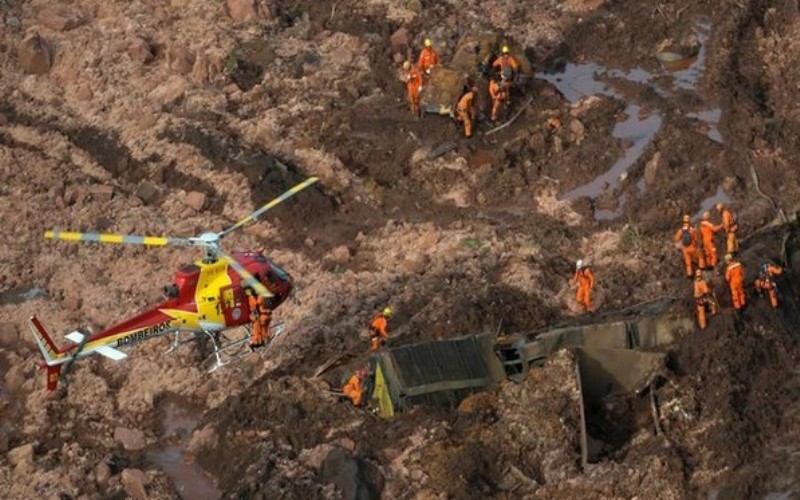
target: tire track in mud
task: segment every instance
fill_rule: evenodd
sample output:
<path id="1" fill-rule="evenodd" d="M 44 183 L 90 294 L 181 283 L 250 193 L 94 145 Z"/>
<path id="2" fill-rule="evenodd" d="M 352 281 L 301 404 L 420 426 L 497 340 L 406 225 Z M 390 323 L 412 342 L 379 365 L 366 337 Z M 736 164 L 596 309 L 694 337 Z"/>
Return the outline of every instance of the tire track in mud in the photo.
<path id="1" fill-rule="evenodd" d="M 74 146 L 84 151 L 101 167 L 112 175 L 121 191 L 130 195 L 136 193 L 136 187 L 141 183 L 162 176 L 163 183 L 170 188 L 201 192 L 205 194 L 209 203 L 208 210 L 216 214 L 221 213 L 225 203 L 225 198 L 219 195 L 211 183 L 176 170 L 174 163 L 164 164 L 163 158 L 156 153 L 142 160 L 135 158 L 129 148 L 122 143 L 118 133 L 89 125 L 68 125 L 73 119 L 62 119 L 46 115 L 38 116 L 22 110 L 10 102 L 0 100 L 0 113 L 6 116 L 10 125 L 22 125 L 43 133 L 58 133 Z M 33 145 L 25 145 L 8 137 L 4 134 L 1 140 L 9 146 L 22 148 L 45 156 L 44 150 Z M 168 193 L 162 193 L 154 200 L 158 205 Z M 164 165 L 161 173 L 157 172 L 159 165 Z M 36 103 L 29 95 L 30 102 Z"/>

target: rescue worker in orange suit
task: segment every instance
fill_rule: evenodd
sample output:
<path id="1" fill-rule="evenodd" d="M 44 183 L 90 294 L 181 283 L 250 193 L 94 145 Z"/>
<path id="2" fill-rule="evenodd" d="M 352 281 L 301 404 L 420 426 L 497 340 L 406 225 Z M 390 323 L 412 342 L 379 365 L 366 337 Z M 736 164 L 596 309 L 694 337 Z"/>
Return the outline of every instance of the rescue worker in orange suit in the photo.
<path id="1" fill-rule="evenodd" d="M 746 298 L 744 290 L 744 270 L 742 264 L 734 259 L 730 252 L 725 255 L 726 269 L 725 278 L 729 285 L 732 300 L 734 308 L 738 311 L 744 308 L 746 304 Z"/>
<path id="2" fill-rule="evenodd" d="M 722 221 L 721 226 L 725 229 L 726 235 L 726 253 L 735 254 L 739 249 L 739 244 L 736 234 L 738 230 L 738 217 L 731 209 L 727 208 L 721 203 L 717 203 L 716 207 L 717 211 L 721 213 Z"/>
<path id="3" fill-rule="evenodd" d="M 491 114 L 491 121 L 495 122 L 498 120 L 499 112 L 503 105 L 508 99 L 509 95 L 507 87 L 499 82 L 498 82 L 497 78 L 491 78 L 489 85 L 489 92 L 493 102 Z"/>
<path id="4" fill-rule="evenodd" d="M 493 68 L 497 71 L 506 87 L 509 90 L 520 68 L 520 63 L 514 56 L 510 54 L 510 50 L 507 45 L 503 45 L 501 49 L 501 54 L 492 64 Z"/>
<path id="5" fill-rule="evenodd" d="M 591 312 L 592 308 L 591 301 L 591 295 L 592 291 L 595 286 L 595 278 L 587 262 L 579 259 L 576 263 L 576 271 L 571 282 L 573 285 L 577 283 L 576 299 L 578 303 L 584 307 L 587 312 Z"/>
<path id="6" fill-rule="evenodd" d="M 711 215 L 709 211 L 707 211 L 702 214 L 702 219 L 699 225 L 699 229 L 703 246 L 703 250 L 706 263 L 709 268 L 715 268 L 718 262 L 717 250 L 714 241 L 714 234 L 724 228 L 720 225 L 715 225 L 710 221 Z"/>
<path id="7" fill-rule="evenodd" d="M 245 288 L 248 299 L 248 304 L 250 313 L 251 327 L 251 337 L 249 347 L 253 350 L 263 347 L 269 336 L 269 327 L 271 319 L 271 311 L 267 306 L 263 297 L 257 294 L 250 288 Z"/>
<path id="8" fill-rule="evenodd" d="M 405 61 L 403 65 L 402 81 L 406 84 L 407 90 L 407 94 L 410 110 L 417 117 L 420 113 L 420 109 L 419 105 L 420 101 L 420 92 L 422 88 L 422 76 L 418 68 L 412 65 L 410 61 Z"/>
<path id="9" fill-rule="evenodd" d="M 360 407 L 363 403 L 362 398 L 364 390 L 363 384 L 365 379 L 367 378 L 367 370 L 362 368 L 355 373 L 349 380 L 342 390 L 343 393 L 349 397 L 354 406 Z"/>
<path id="10" fill-rule="evenodd" d="M 477 88 L 471 87 L 460 99 L 457 106 L 457 114 L 458 120 L 464 124 L 464 129 L 465 137 L 470 138 L 472 135 L 472 123 L 475 113 L 475 105 L 474 101 Z"/>
<path id="11" fill-rule="evenodd" d="M 419 56 L 417 65 L 420 72 L 428 76 L 432 67 L 439 65 L 439 59 L 438 55 L 432 46 L 432 42 L 428 37 L 424 41 L 424 46 Z"/>
<path id="12" fill-rule="evenodd" d="M 391 307 L 385 307 L 383 310 L 376 314 L 371 323 L 369 332 L 371 341 L 370 348 L 370 352 L 377 352 L 385 343 L 388 338 L 388 327 L 387 320 L 392 317 L 393 311 Z"/>
<path id="13" fill-rule="evenodd" d="M 707 327 L 707 321 L 706 314 L 707 310 L 713 316 L 717 314 L 717 304 L 716 299 L 708 284 L 703 278 L 702 270 L 698 269 L 695 274 L 694 289 L 694 295 L 698 325 L 702 331 Z"/>
<path id="14" fill-rule="evenodd" d="M 697 233 L 696 229 L 690 226 L 690 215 L 683 215 L 683 225 L 676 233 L 674 239 L 676 245 L 682 252 L 684 261 L 686 276 L 692 278 L 694 274 L 693 271 L 693 261 L 697 260 L 699 268 L 704 268 L 705 264 L 704 259 L 699 247 Z"/>
<path id="15" fill-rule="evenodd" d="M 773 308 L 777 308 L 779 305 L 779 296 L 777 286 L 774 277 L 783 274 L 783 270 L 781 268 L 770 263 L 764 263 L 760 268 L 760 272 L 758 277 L 754 283 L 755 289 L 759 296 L 762 296 L 766 292 Z"/>

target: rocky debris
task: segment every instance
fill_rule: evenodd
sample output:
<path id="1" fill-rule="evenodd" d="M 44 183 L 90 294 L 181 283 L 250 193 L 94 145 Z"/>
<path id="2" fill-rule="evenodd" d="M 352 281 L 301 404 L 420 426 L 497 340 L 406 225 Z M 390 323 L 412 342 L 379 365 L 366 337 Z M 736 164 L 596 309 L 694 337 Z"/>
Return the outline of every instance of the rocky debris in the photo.
<path id="1" fill-rule="evenodd" d="M 19 340 L 19 332 L 16 324 L 10 322 L 4 321 L 0 323 L 0 346 L 12 348 L 16 346 Z"/>
<path id="2" fill-rule="evenodd" d="M 94 468 L 95 478 L 96 482 L 101 486 L 105 485 L 112 476 L 110 468 L 107 463 L 103 460 L 98 463 Z"/>
<path id="3" fill-rule="evenodd" d="M 37 15 L 37 20 L 46 27 L 59 32 L 72 30 L 82 25 L 85 21 L 81 12 L 74 7 L 62 5 L 51 5 L 41 9 Z"/>
<path id="4" fill-rule="evenodd" d="M 49 72 L 53 62 L 53 55 L 51 46 L 47 41 L 37 33 L 35 33 L 25 38 L 17 49 L 17 56 L 19 63 L 25 72 L 31 74 L 42 75 Z"/>
<path id="5" fill-rule="evenodd" d="M 186 92 L 189 87 L 188 81 L 184 78 L 178 75 L 173 75 L 165 82 L 152 91 L 150 95 L 151 99 L 162 106 L 171 106 L 184 97 Z"/>
<path id="6" fill-rule="evenodd" d="M 6 389 L 12 393 L 18 393 L 29 378 L 25 376 L 25 369 L 24 365 L 20 363 L 21 364 L 16 364 L 10 367 L 3 378 Z"/>
<path id="7" fill-rule="evenodd" d="M 582 143 L 585 137 L 585 126 L 580 120 L 576 119 L 572 119 L 569 123 L 570 138 L 569 136 L 570 142 L 571 142 L 578 146 Z"/>
<path id="8" fill-rule="evenodd" d="M 104 202 L 110 201 L 113 197 L 114 193 L 114 187 L 110 185 L 96 184 L 91 186 L 87 189 L 88 193 L 89 200 L 94 200 Z"/>
<path id="9" fill-rule="evenodd" d="M 119 427 L 117 427 L 114 432 L 114 441 L 122 445 L 125 450 L 132 451 L 138 451 L 144 449 L 146 446 L 146 442 L 144 434 L 141 430 Z"/>
<path id="10" fill-rule="evenodd" d="M 149 42 L 142 38 L 138 37 L 134 37 L 129 43 L 127 47 L 127 53 L 130 55 L 131 59 L 141 64 L 146 64 L 152 61 L 155 56 L 152 48 Z"/>
<path id="11" fill-rule="evenodd" d="M 15 448 L 6 453 L 6 457 L 16 474 L 24 474 L 32 469 L 34 465 L 34 443 L 29 443 Z"/>
<path id="12" fill-rule="evenodd" d="M 146 204 L 156 204 L 160 196 L 160 191 L 158 187 L 152 183 L 148 181 L 144 181 L 139 184 L 136 190 L 136 195 L 140 200 Z"/>
<path id="13" fill-rule="evenodd" d="M 344 499 L 351 500 L 366 498 L 379 498 L 384 485 L 384 480 L 378 468 L 365 460 L 353 455 L 349 451 L 337 446 L 329 452 L 320 468 L 320 476 L 323 481 L 335 484 Z"/>
<path id="14" fill-rule="evenodd" d="M 197 212 L 202 211 L 205 206 L 207 202 L 207 197 L 205 193 L 200 192 L 196 191 L 188 192 L 185 199 L 185 204 Z"/>
<path id="15" fill-rule="evenodd" d="M 347 264 L 350 260 L 351 256 L 350 249 L 346 246 L 343 245 L 336 248 L 332 251 L 332 258 L 335 263 L 342 265 Z"/>
<path id="16" fill-rule="evenodd" d="M 191 73 L 193 69 L 195 61 L 195 53 L 182 46 L 171 46 L 167 51 L 166 58 L 168 66 L 173 70 L 182 75 L 187 75 Z"/>
<path id="17" fill-rule="evenodd" d="M 259 20 L 268 20 L 272 19 L 272 13 L 274 9 L 273 0 L 227 0 L 226 5 L 226 13 L 236 22 L 247 22 Z"/>
<path id="18" fill-rule="evenodd" d="M 409 45 L 410 35 L 408 29 L 404 26 L 395 31 L 390 37 L 390 42 L 392 49 L 394 53 L 399 53 L 404 54 L 407 49 Z"/>
<path id="19" fill-rule="evenodd" d="M 188 445 L 187 444 L 186 455 L 188 459 L 193 460 L 201 454 L 210 450 L 217 446 L 218 436 L 214 427 L 212 424 L 208 424 L 202 429 L 194 432 Z"/>
<path id="20" fill-rule="evenodd" d="M 121 481 L 126 492 L 129 496 L 135 500 L 147 500 L 148 496 L 145 487 L 148 481 L 144 472 L 138 469 L 124 469 L 121 473 Z"/>

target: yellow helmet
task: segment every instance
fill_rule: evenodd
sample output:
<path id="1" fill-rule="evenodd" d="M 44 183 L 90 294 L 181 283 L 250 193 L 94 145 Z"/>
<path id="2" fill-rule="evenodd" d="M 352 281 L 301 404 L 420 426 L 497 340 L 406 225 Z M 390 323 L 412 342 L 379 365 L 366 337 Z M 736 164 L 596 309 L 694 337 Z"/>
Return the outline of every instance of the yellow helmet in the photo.
<path id="1" fill-rule="evenodd" d="M 507 45 L 503 45 L 501 49 L 502 54 L 506 54 L 510 51 L 508 46 Z"/>
<path id="2" fill-rule="evenodd" d="M 430 47 L 432 46 L 432 42 L 430 38 L 426 38 L 424 41 L 424 46 L 426 47 Z"/>
<path id="3" fill-rule="evenodd" d="M 405 69 L 407 70 L 411 68 L 411 62 L 407 60 L 403 62 L 403 69 Z"/>
<path id="4" fill-rule="evenodd" d="M 383 309 L 381 312 L 385 317 L 391 317 L 393 313 L 393 309 L 389 306 L 388 306 L 384 308 Z"/>
<path id="5" fill-rule="evenodd" d="M 684 214 L 682 219 L 684 223 L 689 223 L 690 221 L 691 220 L 689 215 L 688 214 Z"/>
<path id="6" fill-rule="evenodd" d="M 711 215 L 709 211 L 705 211 L 704 213 L 703 211 L 702 218 L 704 220 L 710 220 Z"/>

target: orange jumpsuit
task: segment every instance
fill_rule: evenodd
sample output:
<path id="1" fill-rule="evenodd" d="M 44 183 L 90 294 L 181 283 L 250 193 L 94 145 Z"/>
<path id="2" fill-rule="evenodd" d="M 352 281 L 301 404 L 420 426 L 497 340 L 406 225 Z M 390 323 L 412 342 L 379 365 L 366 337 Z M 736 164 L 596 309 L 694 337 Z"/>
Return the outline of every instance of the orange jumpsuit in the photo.
<path id="1" fill-rule="evenodd" d="M 439 60 L 438 55 L 432 47 L 424 47 L 420 53 L 417 65 L 419 69 L 423 73 L 429 73 L 430 68 L 439 64 Z"/>
<path id="2" fill-rule="evenodd" d="M 468 138 L 472 136 L 472 121 L 474 114 L 474 92 L 469 91 L 462 96 L 457 105 L 457 113 L 458 119 L 464 123 L 465 136 Z"/>
<path id="3" fill-rule="evenodd" d="M 583 305 L 587 311 L 591 311 L 591 292 L 595 285 L 595 278 L 590 268 L 587 266 L 577 270 L 571 282 L 578 284 L 576 295 L 576 299 L 579 304 Z"/>
<path id="4" fill-rule="evenodd" d="M 729 208 L 724 208 L 722 212 L 722 226 L 725 230 L 727 235 L 726 242 L 726 253 L 733 254 L 739 250 L 739 245 L 736 233 L 738 230 L 738 224 L 735 220 L 733 212 Z"/>
<path id="5" fill-rule="evenodd" d="M 491 120 L 496 122 L 500 110 L 503 104 L 508 98 L 508 92 L 506 86 L 500 84 L 495 80 L 491 80 L 489 86 L 489 92 L 493 102 L 491 114 Z"/>
<path id="6" fill-rule="evenodd" d="M 779 267 L 772 264 L 763 265 L 760 273 L 754 284 L 756 292 L 760 293 L 767 292 L 771 304 L 773 308 L 777 308 L 779 305 L 777 286 L 773 277 L 783 274 L 783 270 Z"/>
<path id="7" fill-rule="evenodd" d="M 386 339 L 388 338 L 387 319 L 382 313 L 377 313 L 370 326 L 370 332 L 371 343 L 370 350 L 373 352 L 377 352 L 382 344 L 384 344 Z"/>
<path id="8" fill-rule="evenodd" d="M 732 259 L 726 267 L 725 278 L 728 283 L 730 288 L 733 305 L 736 310 L 742 309 L 746 304 L 746 298 L 743 287 L 744 275 L 743 267 L 741 263 Z"/>
<path id="9" fill-rule="evenodd" d="M 412 66 L 409 69 L 404 71 L 403 76 L 403 80 L 406 84 L 407 88 L 407 92 L 410 109 L 413 115 L 418 115 L 420 110 L 419 106 L 420 98 L 420 91 L 422 87 L 422 75 L 416 67 Z"/>
<path id="10" fill-rule="evenodd" d="M 514 56 L 510 54 L 503 54 L 494 61 L 492 65 L 499 73 L 502 79 L 509 82 L 513 79 L 514 74 L 519 70 L 520 64 Z"/>
<path id="11" fill-rule="evenodd" d="M 351 400 L 354 406 L 360 406 L 362 401 L 362 395 L 363 391 L 361 383 L 361 379 L 358 374 L 354 374 L 349 380 L 347 384 L 343 387 L 342 392 L 348 396 Z"/>
<path id="12" fill-rule="evenodd" d="M 674 238 L 675 242 L 680 246 L 682 252 L 687 276 L 692 277 L 693 275 L 693 260 L 697 260 L 699 268 L 704 268 L 705 264 L 703 256 L 699 248 L 696 229 L 692 228 L 688 224 L 684 224 L 682 228 L 677 231 Z M 688 245 L 684 244 L 682 240 L 685 231 L 688 231 L 690 237 L 690 241 Z"/>
<path id="13" fill-rule="evenodd" d="M 269 330 L 269 326 L 271 319 L 271 311 L 266 305 L 263 297 L 250 295 L 248 298 L 248 302 L 250 313 L 250 318 L 252 322 L 251 335 L 251 346 L 261 346 L 268 339 L 270 334 Z"/>
<path id="14" fill-rule="evenodd" d="M 717 314 L 717 306 L 710 289 L 708 285 L 702 277 L 697 277 L 694 283 L 694 295 L 696 306 L 697 317 L 699 328 L 702 330 L 707 327 L 706 310 L 707 305 L 712 316 Z"/>
<path id="15" fill-rule="evenodd" d="M 716 226 L 707 220 L 700 221 L 699 230 L 701 236 L 706 264 L 712 268 L 716 266 L 718 262 L 717 251 L 714 242 L 714 234 L 722 229 L 722 226 Z"/>

